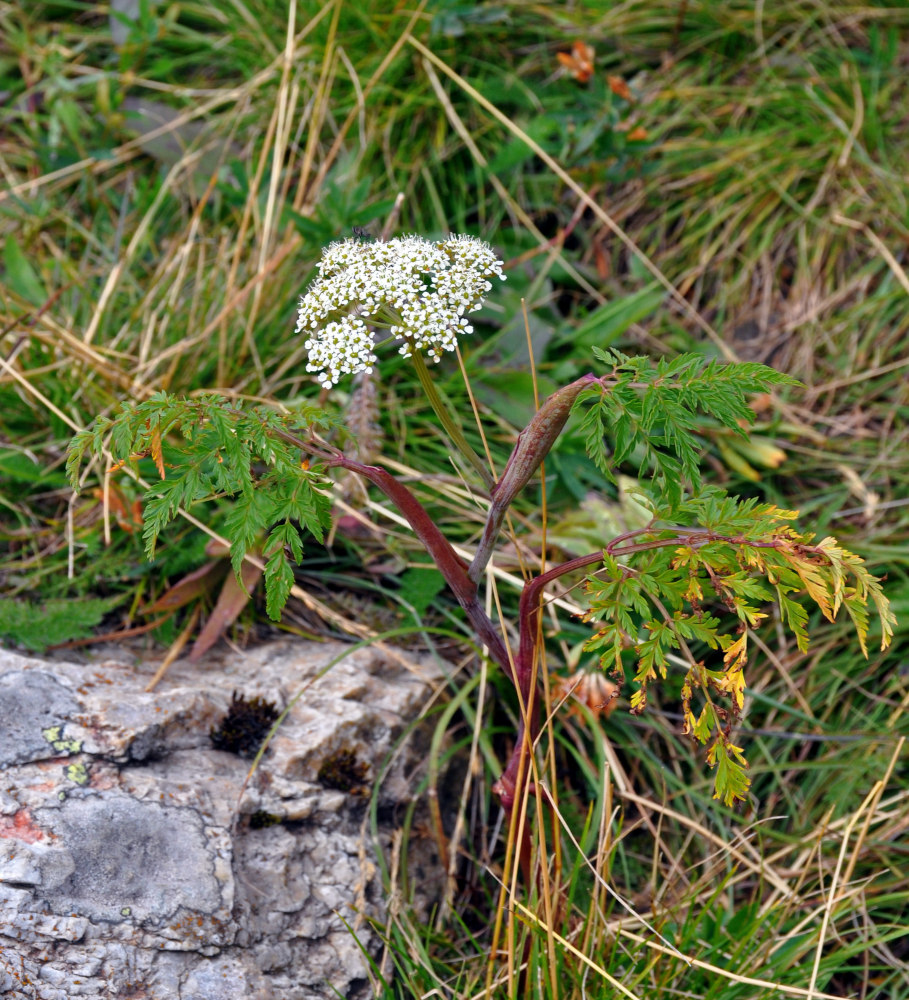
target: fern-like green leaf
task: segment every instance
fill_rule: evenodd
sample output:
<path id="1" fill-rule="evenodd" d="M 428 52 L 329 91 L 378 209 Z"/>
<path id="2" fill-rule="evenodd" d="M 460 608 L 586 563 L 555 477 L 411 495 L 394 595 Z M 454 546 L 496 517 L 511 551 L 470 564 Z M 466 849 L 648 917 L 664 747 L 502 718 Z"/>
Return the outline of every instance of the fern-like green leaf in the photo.
<path id="1" fill-rule="evenodd" d="M 783 588 L 779 585 L 777 589 L 777 597 L 783 618 L 796 640 L 798 649 L 802 652 L 807 652 L 809 645 L 809 636 L 807 630 L 808 614 L 802 605 L 788 597 Z"/>
<path id="2" fill-rule="evenodd" d="M 118 595 L 112 598 L 92 599 L 76 599 L 70 598 L 54 599 L 41 603 L 22 599 L 0 598 L 0 641 L 22 646 L 33 652 L 43 653 L 48 647 L 72 640 L 89 637 L 105 615 L 124 599 Z"/>
<path id="3" fill-rule="evenodd" d="M 707 759 L 710 766 L 715 767 L 715 789 L 714 798 L 722 801 L 727 807 L 732 805 L 737 801 L 743 801 L 747 798 L 751 783 L 746 771 L 747 763 L 741 749 L 731 743 L 721 735 L 708 750 Z"/>
<path id="4" fill-rule="evenodd" d="M 574 409 L 583 412 L 581 424 L 588 455 L 606 476 L 613 479 L 616 465 L 628 458 L 636 448 L 643 449 L 645 462 L 659 491 L 672 505 L 681 501 L 683 477 L 696 490 L 700 484 L 700 457 L 702 450 L 699 434 L 704 417 L 747 437 L 742 425 L 754 422 L 754 414 L 747 404 L 747 395 L 781 385 L 798 384 L 793 378 L 756 363 L 724 364 L 690 354 L 652 364 L 647 358 L 630 358 L 617 351 L 594 351 L 595 355 L 612 369 L 599 384 L 578 394 Z"/>
<path id="5" fill-rule="evenodd" d="M 249 490 L 235 499 L 224 524 L 224 534 L 231 546 L 231 560 L 235 573 L 239 574 L 243 559 L 249 549 L 253 548 L 273 519 L 274 504 L 271 498 L 255 490 Z"/>
<path id="6" fill-rule="evenodd" d="M 284 553 L 283 546 L 279 546 L 267 559 L 265 569 L 266 601 L 266 611 L 271 620 L 278 621 L 289 596 L 294 580 L 293 572 Z"/>

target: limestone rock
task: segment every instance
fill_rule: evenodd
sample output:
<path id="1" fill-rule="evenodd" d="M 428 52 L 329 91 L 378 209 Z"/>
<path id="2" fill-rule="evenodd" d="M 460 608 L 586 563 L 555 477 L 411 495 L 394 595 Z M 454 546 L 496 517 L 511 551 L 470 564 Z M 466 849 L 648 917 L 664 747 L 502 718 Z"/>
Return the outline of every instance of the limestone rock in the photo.
<path id="1" fill-rule="evenodd" d="M 284 641 L 203 665 L 176 663 L 155 693 L 144 692 L 155 665 L 136 663 L 123 651 L 98 663 L 49 662 L 0 650 L 0 993 L 21 1000 L 142 997 L 146 1000 L 310 1000 L 371 995 L 360 945 L 374 952 L 377 942 L 367 920 L 383 918 L 385 905 L 365 808 L 372 784 L 442 676 L 430 661 L 401 662 L 373 649 Z M 233 691 L 274 701 L 281 710 L 306 686 L 251 777 L 249 760 L 213 747 L 209 733 L 227 713 Z M 400 747 L 378 791 L 378 816 L 393 818 L 419 780 L 428 738 L 418 730 Z"/>

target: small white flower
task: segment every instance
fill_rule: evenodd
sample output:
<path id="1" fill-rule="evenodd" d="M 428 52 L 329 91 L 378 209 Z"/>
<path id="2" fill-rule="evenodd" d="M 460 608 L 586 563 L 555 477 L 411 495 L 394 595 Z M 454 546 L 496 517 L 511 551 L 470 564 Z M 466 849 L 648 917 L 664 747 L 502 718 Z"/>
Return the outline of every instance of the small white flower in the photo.
<path id="1" fill-rule="evenodd" d="M 480 309 L 494 275 L 505 281 L 501 263 L 487 243 L 473 237 L 460 235 L 434 242 L 414 235 L 383 242 L 365 242 L 354 239 L 333 243 L 323 251 L 318 278 L 300 302 L 296 331 L 308 335 L 304 345 L 310 359 L 306 370 L 314 373 L 322 386 L 330 389 L 343 375 L 371 371 L 377 359 L 373 349 L 375 331 L 385 330 L 402 341 L 398 352 L 406 357 L 418 350 L 437 363 L 445 351 L 454 351 L 457 336 L 470 334 L 473 328 L 463 315 Z"/>

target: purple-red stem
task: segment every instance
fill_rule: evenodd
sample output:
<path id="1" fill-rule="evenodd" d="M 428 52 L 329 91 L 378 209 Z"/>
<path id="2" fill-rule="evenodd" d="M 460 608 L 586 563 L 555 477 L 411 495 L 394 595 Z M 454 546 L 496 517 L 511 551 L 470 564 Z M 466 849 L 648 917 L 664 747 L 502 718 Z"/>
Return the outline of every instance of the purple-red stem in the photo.
<path id="1" fill-rule="evenodd" d="M 391 500 L 406 519 L 433 559 L 465 613 L 480 641 L 487 646 L 492 658 L 517 685 L 509 655 L 501 636 L 479 602 L 477 584 L 469 578 L 466 566 L 424 508 L 412 493 L 385 470 L 375 466 L 365 465 L 340 454 L 329 459 L 328 464 L 355 472 L 374 484 Z"/>
<path id="2" fill-rule="evenodd" d="M 330 466 L 339 467 L 358 474 L 380 489 L 398 508 L 439 568 L 481 642 L 487 646 L 491 657 L 511 679 L 517 691 L 522 712 L 511 757 L 494 787 L 507 814 L 512 815 L 532 786 L 530 779 L 530 755 L 540 727 L 538 688 L 535 678 L 542 595 L 547 585 L 562 576 L 602 561 L 603 550 L 569 560 L 525 583 L 519 602 L 519 645 L 514 664 L 499 632 L 478 601 L 478 579 L 488 559 L 509 505 L 537 469 L 563 427 L 575 397 L 596 377 L 588 375 L 553 395 L 521 435 L 502 478 L 493 490 L 492 504 L 481 544 L 470 568 L 463 562 L 417 498 L 386 470 L 350 459 L 338 452 L 328 453 L 284 431 L 278 434 L 319 456 Z M 718 535 L 705 528 L 659 527 L 649 526 L 616 536 L 604 549 L 609 555 L 618 556 L 673 545 L 686 544 L 699 547 L 714 540 L 772 548 L 772 543 L 753 542 L 746 538 Z M 517 848 L 525 878 L 529 879 L 530 831 L 525 824 L 525 834 Z M 634 538 L 670 531 L 673 537 L 634 542 Z"/>
<path id="3" fill-rule="evenodd" d="M 582 391 L 598 381 L 596 376 L 589 373 L 550 395 L 520 434 L 501 477 L 492 489 L 490 506 L 484 530 L 468 572 L 471 579 L 478 582 L 491 556 L 509 506 L 539 468 L 567 422 L 576 399 Z"/>
<path id="4" fill-rule="evenodd" d="M 747 538 L 720 535 L 703 528 L 679 527 L 666 528 L 645 527 L 616 536 L 604 549 L 564 562 L 524 584 L 519 605 L 519 646 L 515 664 L 515 682 L 524 714 L 519 725 L 518 739 L 505 770 L 495 787 L 506 809 L 511 809 L 520 797 L 519 783 L 527 788 L 529 763 L 527 757 L 539 733 L 538 685 L 534 684 L 534 662 L 538 645 L 539 621 L 542 593 L 551 582 L 565 575 L 602 561 L 604 551 L 613 557 L 669 546 L 688 545 L 699 547 L 714 541 L 763 547 L 776 547 L 771 543 L 753 542 Z M 675 537 L 636 543 L 630 539 L 666 531 L 673 531 Z M 528 738 L 524 736 L 526 719 Z"/>
<path id="5" fill-rule="evenodd" d="M 491 657 L 509 677 L 517 690 L 522 713 L 512 754 L 501 777 L 494 787 L 506 812 L 510 814 L 529 788 L 529 755 L 539 732 L 538 684 L 534 683 L 542 593 L 553 580 L 602 560 L 603 549 L 568 561 L 525 583 L 519 603 L 519 645 L 514 664 L 499 632 L 478 601 L 478 585 L 473 576 L 478 567 L 477 558 L 469 570 L 416 497 L 386 470 L 350 459 L 338 452 L 328 453 L 286 431 L 277 434 L 325 460 L 327 465 L 350 470 L 374 484 L 394 503 L 430 554 L 460 604 L 476 634 L 487 647 Z M 720 536 L 704 528 L 665 528 L 650 526 L 618 535 L 604 548 L 609 555 L 618 556 L 672 545 L 687 544 L 698 547 L 715 540 L 773 548 L 772 543 L 753 542 L 743 537 Z M 498 482 L 484 535 L 485 551 L 490 551 L 505 511 L 518 491 L 512 487 L 525 484 L 539 463 L 535 454 L 516 461 L 521 442 L 526 453 L 528 440 L 525 428 L 506 471 L 511 473 Z M 548 451 L 560 430 L 571 404 L 561 396 L 559 412 L 547 417 L 549 425 L 543 433 L 544 451 Z M 633 538 L 671 531 L 673 537 L 634 543 Z M 572 399 L 592 379 L 589 375 L 568 387 Z M 519 845 L 523 860 L 529 846 L 529 833 L 526 844 Z M 505 482 L 505 496 L 497 494 Z"/>

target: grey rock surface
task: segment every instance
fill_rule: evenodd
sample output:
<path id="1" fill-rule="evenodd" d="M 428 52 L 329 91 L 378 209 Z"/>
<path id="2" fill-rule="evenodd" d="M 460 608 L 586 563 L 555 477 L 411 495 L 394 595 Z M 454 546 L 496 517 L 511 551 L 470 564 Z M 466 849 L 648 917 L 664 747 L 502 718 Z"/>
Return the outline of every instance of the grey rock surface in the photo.
<path id="1" fill-rule="evenodd" d="M 176 663 L 154 693 L 143 690 L 155 669 L 122 651 L 95 663 L 50 662 L 0 650 L 0 995 L 14 999 L 139 998 L 146 1000 L 304 1000 L 371 996 L 363 952 L 378 945 L 368 920 L 383 920 L 384 902 L 363 791 L 327 787 L 319 773 L 336 761 L 355 762 L 364 784 L 371 786 L 389 755 L 395 753 L 377 794 L 378 816 L 392 818 L 418 783 L 428 737 L 418 729 L 402 744 L 402 735 L 420 714 L 441 674 L 431 661 L 402 661 L 372 649 L 284 641 L 204 664 Z M 234 690 L 285 706 L 301 687 L 305 689 L 250 777 L 251 761 L 212 747 L 210 732 L 225 716 Z"/>

